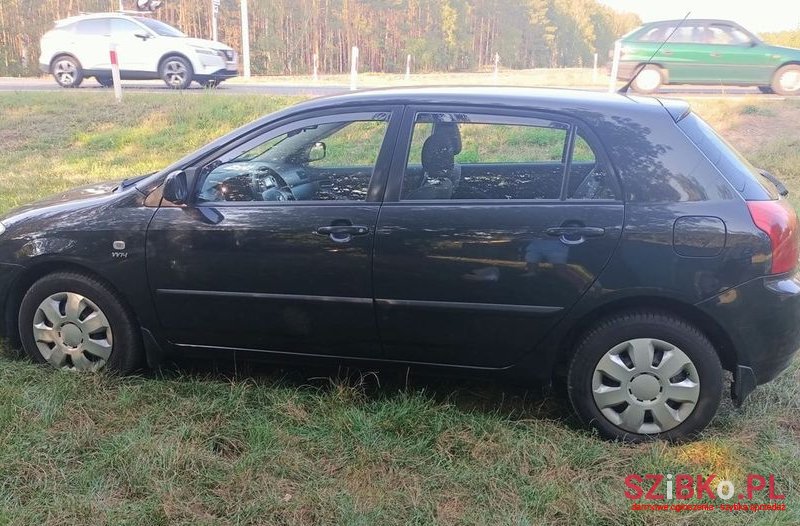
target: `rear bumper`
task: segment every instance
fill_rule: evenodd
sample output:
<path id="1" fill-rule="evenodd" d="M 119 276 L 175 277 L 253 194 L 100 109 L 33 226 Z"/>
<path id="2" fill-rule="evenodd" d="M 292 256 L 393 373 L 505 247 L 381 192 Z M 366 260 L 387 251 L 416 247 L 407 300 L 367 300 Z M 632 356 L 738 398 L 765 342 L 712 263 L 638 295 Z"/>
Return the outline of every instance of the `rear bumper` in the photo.
<path id="1" fill-rule="evenodd" d="M 737 359 L 734 369 L 735 382 L 734 397 L 740 403 L 755 386 L 768 382 L 788 367 L 800 345 L 800 270 L 792 274 L 757 278 L 696 305 L 718 322 L 733 342 Z"/>

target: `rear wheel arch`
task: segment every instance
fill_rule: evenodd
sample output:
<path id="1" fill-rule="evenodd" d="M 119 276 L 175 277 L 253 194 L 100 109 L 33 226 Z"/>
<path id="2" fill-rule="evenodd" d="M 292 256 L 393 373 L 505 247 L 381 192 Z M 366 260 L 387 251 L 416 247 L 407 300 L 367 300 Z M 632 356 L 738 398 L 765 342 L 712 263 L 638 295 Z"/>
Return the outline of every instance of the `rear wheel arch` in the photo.
<path id="1" fill-rule="evenodd" d="M 688 322 L 706 336 L 715 349 L 724 369 L 734 371 L 738 362 L 735 346 L 721 326 L 711 317 L 693 305 L 669 298 L 653 296 L 618 299 L 597 307 L 581 317 L 568 331 L 558 347 L 564 351 L 559 357 L 554 373 L 558 374 L 567 367 L 584 336 L 603 321 L 626 312 L 641 312 L 662 313 Z"/>

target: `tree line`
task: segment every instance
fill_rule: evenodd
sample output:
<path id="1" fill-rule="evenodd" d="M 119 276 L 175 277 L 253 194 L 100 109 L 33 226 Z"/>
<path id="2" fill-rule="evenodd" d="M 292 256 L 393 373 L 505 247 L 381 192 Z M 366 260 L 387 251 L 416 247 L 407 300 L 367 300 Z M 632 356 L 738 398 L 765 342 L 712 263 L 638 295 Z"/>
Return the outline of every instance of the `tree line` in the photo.
<path id="1" fill-rule="evenodd" d="M 249 21 L 252 71 L 256 74 L 306 74 L 310 72 L 314 54 L 318 54 L 320 73 L 337 73 L 348 71 L 350 48 L 355 45 L 360 48 L 361 71 L 404 72 L 407 54 L 413 55 L 413 68 L 416 72 L 474 70 L 492 65 L 498 53 L 503 67 L 516 68 L 591 66 L 596 52 L 602 64 L 606 61 L 614 40 L 641 23 L 636 15 L 617 12 L 593 0 L 249 0 Z M 39 38 L 59 19 L 85 11 L 108 11 L 118 9 L 118 0 L 5 0 L 0 3 L 0 75 L 24 75 L 38 72 Z M 154 16 L 177 27 L 191 36 L 211 38 L 211 0 L 165 0 Z M 237 49 L 241 47 L 240 0 L 221 0 L 219 19 L 219 39 Z M 133 8 L 135 0 L 124 0 L 127 8 Z"/>

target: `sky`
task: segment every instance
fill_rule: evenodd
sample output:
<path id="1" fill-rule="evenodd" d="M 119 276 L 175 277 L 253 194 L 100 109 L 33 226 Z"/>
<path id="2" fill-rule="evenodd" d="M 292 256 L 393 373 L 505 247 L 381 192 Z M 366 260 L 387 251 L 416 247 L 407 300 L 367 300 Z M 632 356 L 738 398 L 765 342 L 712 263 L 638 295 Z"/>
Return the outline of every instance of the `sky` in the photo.
<path id="1" fill-rule="evenodd" d="M 620 11 L 632 12 L 638 14 L 644 22 L 666 19 L 681 19 L 691 10 L 690 18 L 716 18 L 732 20 L 754 32 L 765 32 L 792 29 L 800 29 L 800 1 L 795 0 L 633 0 L 599 0 L 600 2 Z"/>

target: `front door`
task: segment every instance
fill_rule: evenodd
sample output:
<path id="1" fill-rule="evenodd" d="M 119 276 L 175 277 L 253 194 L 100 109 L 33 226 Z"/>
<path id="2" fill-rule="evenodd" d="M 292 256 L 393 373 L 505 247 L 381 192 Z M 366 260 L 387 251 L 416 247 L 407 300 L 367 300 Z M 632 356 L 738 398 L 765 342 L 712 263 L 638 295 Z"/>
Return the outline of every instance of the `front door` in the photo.
<path id="1" fill-rule="evenodd" d="M 151 59 L 153 54 L 152 45 L 152 39 L 143 37 L 150 33 L 137 24 L 129 20 L 120 18 L 111 18 L 111 42 L 116 45 L 119 64 L 121 71 L 128 72 L 141 72 L 147 69 L 146 63 L 147 59 Z"/>
<path id="2" fill-rule="evenodd" d="M 374 264 L 375 295 L 379 329 L 387 358 L 417 362 L 493 368 L 507 367 L 528 354 L 589 287 L 607 263 L 621 234 L 624 212 L 616 180 L 602 151 L 583 129 L 568 120 L 537 115 L 441 107 L 408 109 L 393 164 L 392 173 L 378 223 Z"/>
<path id="3" fill-rule="evenodd" d="M 363 357 L 378 357 L 379 349 L 372 298 L 372 251 L 382 189 L 392 142 L 392 109 L 370 111 L 359 109 L 357 113 L 326 115 L 303 118 L 259 134 L 199 166 L 194 200 L 190 206 L 163 206 L 157 211 L 148 231 L 148 274 L 160 322 L 169 340 L 180 346 Z"/>

